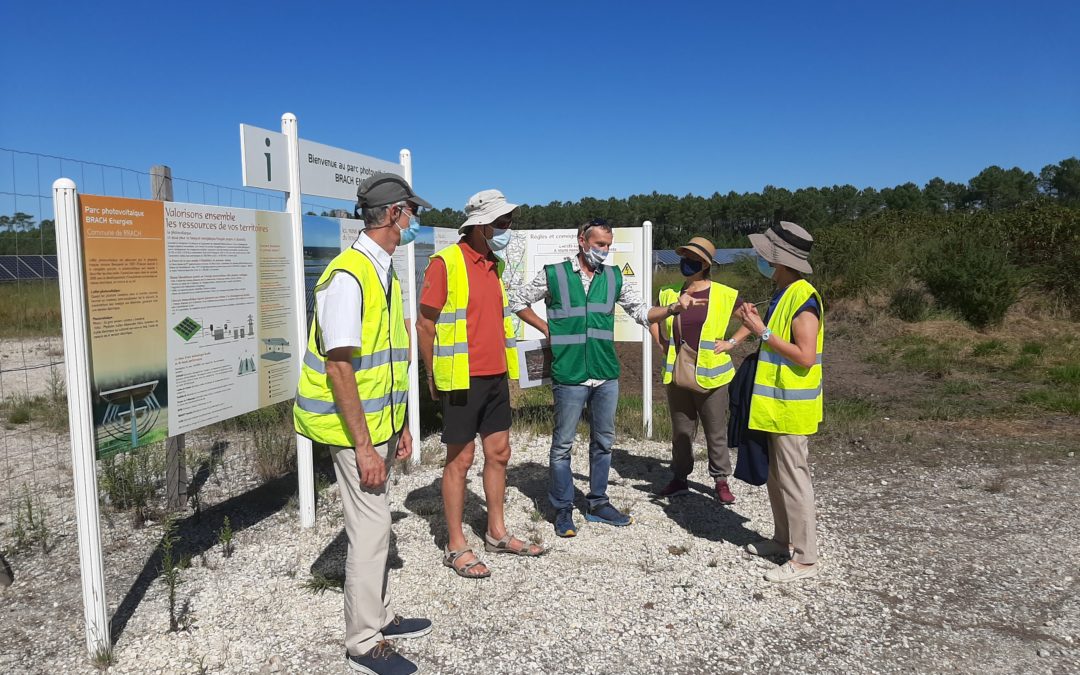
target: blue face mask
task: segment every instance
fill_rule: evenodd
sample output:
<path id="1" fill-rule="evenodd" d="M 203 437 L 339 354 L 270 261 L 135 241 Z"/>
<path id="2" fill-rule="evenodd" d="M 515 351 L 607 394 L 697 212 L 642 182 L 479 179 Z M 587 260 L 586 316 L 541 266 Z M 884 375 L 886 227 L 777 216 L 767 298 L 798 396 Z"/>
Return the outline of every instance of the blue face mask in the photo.
<path id="1" fill-rule="evenodd" d="M 400 232 L 401 236 L 399 246 L 405 246 L 411 244 L 416 238 L 419 232 L 420 225 L 415 216 L 410 216 L 409 221 L 409 225 L 407 229 L 401 229 Z"/>
<path id="2" fill-rule="evenodd" d="M 701 271 L 703 265 L 703 261 L 694 261 L 686 259 L 682 259 L 680 265 L 680 270 L 683 276 L 689 277 L 694 275 Z"/>
<path id="3" fill-rule="evenodd" d="M 500 251 L 506 248 L 510 241 L 512 236 L 512 229 L 507 229 L 493 228 L 493 237 L 487 240 L 487 242 L 492 251 Z"/>
<path id="4" fill-rule="evenodd" d="M 757 263 L 757 270 L 766 278 L 771 280 L 776 270 L 762 257 L 758 256 Z"/>

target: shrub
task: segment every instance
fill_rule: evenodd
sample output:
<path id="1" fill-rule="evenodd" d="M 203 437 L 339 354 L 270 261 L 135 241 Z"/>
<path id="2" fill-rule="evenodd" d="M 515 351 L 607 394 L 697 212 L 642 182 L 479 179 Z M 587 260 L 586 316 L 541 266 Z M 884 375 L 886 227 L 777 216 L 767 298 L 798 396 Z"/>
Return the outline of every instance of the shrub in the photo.
<path id="1" fill-rule="evenodd" d="M 889 311 L 892 315 L 906 322 L 912 323 L 924 320 L 929 312 L 929 301 L 924 292 L 918 289 L 910 287 L 902 287 L 895 290 L 890 298 Z"/>
<path id="2" fill-rule="evenodd" d="M 160 472 L 155 451 L 160 454 L 161 444 L 156 445 L 130 452 L 110 456 L 100 462 L 101 470 L 99 485 L 108 503 L 117 510 L 133 510 L 133 522 L 140 524 L 145 520 L 150 502 L 155 495 Z"/>
<path id="3" fill-rule="evenodd" d="M 1021 277 L 1004 250 L 986 239 L 965 231 L 946 235 L 924 249 L 916 271 L 939 305 L 956 313 L 975 327 L 980 329 L 1001 323 L 1007 311 L 1017 300 L 1021 284 Z"/>

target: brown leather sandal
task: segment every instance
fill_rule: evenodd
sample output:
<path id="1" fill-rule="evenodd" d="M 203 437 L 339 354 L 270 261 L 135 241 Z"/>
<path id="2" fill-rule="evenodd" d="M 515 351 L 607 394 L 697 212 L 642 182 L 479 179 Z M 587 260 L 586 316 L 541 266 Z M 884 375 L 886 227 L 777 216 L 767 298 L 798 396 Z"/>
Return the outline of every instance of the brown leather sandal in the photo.
<path id="1" fill-rule="evenodd" d="M 474 568 L 480 565 L 487 565 L 468 547 L 457 550 L 450 550 L 448 544 L 444 550 L 443 564 L 451 569 L 459 576 L 470 579 L 480 579 L 489 577 L 491 573 L 489 568 L 483 572 L 471 572 Z M 455 564 L 458 559 L 467 553 L 472 553 L 475 559 L 460 566 L 460 567 Z"/>
<path id="2" fill-rule="evenodd" d="M 516 555 L 526 557 L 538 557 L 547 553 L 550 549 L 537 545 L 531 544 L 523 540 L 518 539 L 524 545 L 519 549 L 512 548 L 510 544 L 514 538 L 512 534 L 508 533 L 500 539 L 496 540 L 490 534 L 485 533 L 484 537 L 485 541 L 485 550 L 490 553 L 502 553 Z M 531 550 L 535 545 L 540 551 L 534 552 Z"/>

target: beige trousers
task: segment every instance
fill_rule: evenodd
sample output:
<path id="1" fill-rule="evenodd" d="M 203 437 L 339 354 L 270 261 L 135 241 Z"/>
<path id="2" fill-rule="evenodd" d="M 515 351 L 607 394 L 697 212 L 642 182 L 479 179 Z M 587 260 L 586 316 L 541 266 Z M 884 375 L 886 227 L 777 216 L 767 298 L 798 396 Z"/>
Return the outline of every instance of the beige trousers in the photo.
<path id="1" fill-rule="evenodd" d="M 390 596 L 387 586 L 388 579 L 387 560 L 390 540 L 391 516 L 388 497 L 389 476 L 398 440 L 396 434 L 386 444 L 375 446 L 375 451 L 386 459 L 388 480 L 379 490 L 371 490 L 361 486 L 354 448 L 331 448 L 337 480 L 342 500 L 348 545 L 345 573 L 344 598 L 344 610 L 346 627 L 346 650 L 353 655 L 361 655 L 373 648 L 382 638 L 382 629 L 393 620 L 394 614 L 390 608 Z"/>
<path id="2" fill-rule="evenodd" d="M 774 540 L 782 544 L 791 544 L 794 548 L 792 559 L 796 562 L 806 564 L 816 563 L 818 559 L 817 551 L 815 501 L 811 475 L 808 465 L 808 442 L 806 436 L 798 435 L 768 434 L 769 473 L 767 483 L 767 489 L 774 518 Z"/>

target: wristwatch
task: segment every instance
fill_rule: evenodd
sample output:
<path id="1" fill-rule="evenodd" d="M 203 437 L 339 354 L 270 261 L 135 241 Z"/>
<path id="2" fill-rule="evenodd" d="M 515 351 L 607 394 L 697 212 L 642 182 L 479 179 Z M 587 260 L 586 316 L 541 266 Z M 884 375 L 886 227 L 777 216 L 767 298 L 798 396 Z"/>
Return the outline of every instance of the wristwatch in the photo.
<path id="1" fill-rule="evenodd" d="M 674 309 L 680 306 L 676 303 L 672 303 L 666 307 L 670 316 L 674 316 L 680 313 Z"/>
<path id="2" fill-rule="evenodd" d="M 728 339 L 727 338 L 727 342 L 731 344 L 732 346 L 736 346 L 738 344 L 737 340 L 733 337 Z"/>
<path id="3" fill-rule="evenodd" d="M 761 333 L 760 338 L 762 342 L 768 342 L 772 335 L 772 333 L 770 329 L 767 328 Z"/>

